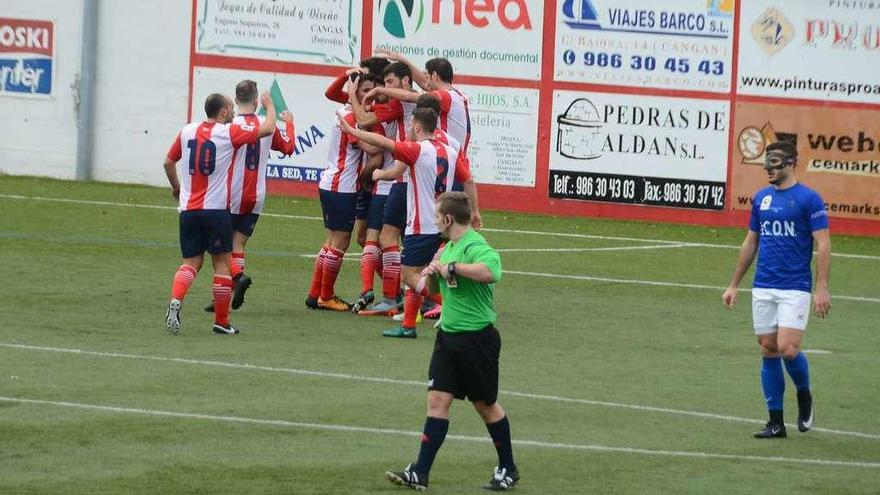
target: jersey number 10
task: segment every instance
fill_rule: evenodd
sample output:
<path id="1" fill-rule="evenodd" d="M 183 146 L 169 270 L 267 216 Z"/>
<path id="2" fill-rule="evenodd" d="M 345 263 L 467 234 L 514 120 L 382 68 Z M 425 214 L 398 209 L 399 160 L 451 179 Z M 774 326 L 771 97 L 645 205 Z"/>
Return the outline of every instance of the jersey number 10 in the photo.
<path id="1" fill-rule="evenodd" d="M 208 176 L 214 172 L 216 163 L 216 146 L 212 141 L 208 140 L 203 141 L 200 146 L 196 139 L 191 139 L 186 143 L 189 150 L 189 175 L 196 175 L 197 170 L 201 175 Z"/>

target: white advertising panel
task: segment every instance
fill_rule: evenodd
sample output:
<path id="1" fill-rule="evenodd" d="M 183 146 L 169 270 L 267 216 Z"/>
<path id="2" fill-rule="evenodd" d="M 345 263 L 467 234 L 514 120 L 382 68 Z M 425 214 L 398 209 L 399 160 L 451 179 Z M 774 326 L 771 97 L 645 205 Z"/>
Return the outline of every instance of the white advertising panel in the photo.
<path id="1" fill-rule="evenodd" d="M 665 0 L 661 2 L 648 2 L 644 0 L 560 0 L 557 5 L 556 38 L 554 77 L 558 81 L 727 93 L 731 89 L 734 0 Z"/>
<path id="2" fill-rule="evenodd" d="M 876 68 L 880 62 L 880 1 L 836 1 L 808 2 L 801 0 L 751 0 L 742 4 L 739 50 L 739 70 L 738 93 L 753 95 L 873 103 L 880 103 L 880 71 Z"/>
<path id="3" fill-rule="evenodd" d="M 430 58 L 441 57 L 449 59 L 457 74 L 535 80 L 540 79 L 543 24 L 543 2 L 536 0 L 375 0 L 373 19 L 373 47 L 400 52 L 421 67 Z"/>
<path id="4" fill-rule="evenodd" d="M 720 209 L 724 208 L 730 114 L 729 101 L 562 91 L 554 93 L 550 164 L 550 197 L 701 209 Z"/>
<path id="5" fill-rule="evenodd" d="M 200 53 L 293 62 L 349 66 L 356 65 L 360 55 L 361 39 L 362 2 L 353 0 L 298 0 L 294 2 L 279 2 L 267 0 L 198 0 L 196 34 L 196 51 Z"/>
<path id="6" fill-rule="evenodd" d="M 458 87 L 468 95 L 472 134 L 468 152 L 471 164 L 471 171 L 477 183 L 533 187 L 535 183 L 538 107 L 538 90 L 482 86 L 462 86 Z"/>

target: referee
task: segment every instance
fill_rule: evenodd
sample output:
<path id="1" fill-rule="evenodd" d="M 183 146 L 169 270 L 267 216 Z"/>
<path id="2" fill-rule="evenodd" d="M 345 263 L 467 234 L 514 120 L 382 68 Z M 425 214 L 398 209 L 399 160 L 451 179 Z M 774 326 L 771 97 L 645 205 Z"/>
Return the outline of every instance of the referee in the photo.
<path id="1" fill-rule="evenodd" d="M 453 398 L 469 400 L 484 421 L 498 453 L 498 463 L 489 482 L 483 489 L 503 491 L 513 488 L 520 478 L 512 453 L 510 426 L 504 410 L 496 401 L 498 392 L 498 362 L 501 345 L 499 333 L 494 324 L 497 317 L 493 303 L 495 282 L 501 279 L 501 263 L 499 255 L 471 225 L 472 211 L 467 196 L 460 192 L 446 192 L 437 199 L 436 222 L 442 236 L 450 239 L 438 261 L 434 261 L 422 272 L 427 290 L 433 293 L 440 292 L 443 298 L 443 309 L 429 369 L 427 412 L 418 459 L 400 471 L 388 471 L 385 476 L 394 483 L 417 490 L 427 489 L 430 469 L 448 431 L 449 413 Z"/>

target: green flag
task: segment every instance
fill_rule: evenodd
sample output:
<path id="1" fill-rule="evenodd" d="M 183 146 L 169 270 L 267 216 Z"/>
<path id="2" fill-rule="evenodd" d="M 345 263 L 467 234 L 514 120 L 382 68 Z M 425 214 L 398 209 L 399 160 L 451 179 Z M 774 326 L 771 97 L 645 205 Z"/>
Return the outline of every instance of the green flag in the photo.
<path id="1" fill-rule="evenodd" d="M 280 119 L 280 115 L 283 111 L 288 110 L 287 106 L 279 85 L 276 78 L 274 79 L 270 89 L 270 95 L 276 110 L 276 117 Z M 259 111 L 259 115 L 265 116 L 266 112 L 265 107 L 261 107 Z"/>

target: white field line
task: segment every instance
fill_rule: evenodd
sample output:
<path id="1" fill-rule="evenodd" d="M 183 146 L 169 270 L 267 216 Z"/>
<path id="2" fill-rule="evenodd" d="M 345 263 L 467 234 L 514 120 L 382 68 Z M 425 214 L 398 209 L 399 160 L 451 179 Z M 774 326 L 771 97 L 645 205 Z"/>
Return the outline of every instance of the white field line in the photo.
<path id="1" fill-rule="evenodd" d="M 59 407 L 111 413 L 132 414 L 159 417 L 211 421 L 299 429 L 327 431 L 347 433 L 364 433 L 389 436 L 420 437 L 421 432 L 361 426 L 300 422 L 277 419 L 266 419 L 157 410 L 60 401 L 0 396 L 0 402 L 5 402 L 37 406 Z M 849 461 L 809 458 L 789 458 L 778 456 L 765 456 L 726 454 L 708 452 L 660 450 L 629 447 L 618 447 L 590 444 L 576 444 L 514 439 L 512 443 L 519 446 L 561 450 L 571 450 L 667 457 L 695 458 L 709 460 L 749 461 L 765 463 L 770 462 L 792 464 L 878 469 L 880 463 L 865 461 Z M 466 442 L 487 443 L 489 438 L 461 435 L 447 435 L 447 439 Z"/>
<path id="2" fill-rule="evenodd" d="M 503 270 L 504 274 L 520 275 L 546 278 L 590 281 L 652 286 L 681 288 L 702 289 L 720 291 L 724 291 L 727 287 L 698 284 L 693 284 L 672 282 L 614 278 L 579 275 L 551 274 L 552 273 L 523 271 Z M 873 298 L 856 296 L 840 295 L 833 294 L 831 299 L 849 300 L 854 301 L 874 303 L 880 303 L 880 298 Z M 745 292 L 751 292 L 751 289 L 739 289 Z"/>
<path id="3" fill-rule="evenodd" d="M 307 376 L 322 378 L 329 378 L 387 384 L 426 387 L 426 381 L 404 380 L 382 377 L 371 377 L 341 373 L 268 366 L 219 361 L 130 354 L 123 353 L 95 351 L 67 348 L 50 347 L 8 343 L 0 343 L 0 348 L 82 355 L 103 358 L 114 358 L 175 363 L 189 365 L 206 366 Z M 649 406 L 574 398 L 549 395 L 500 390 L 500 394 L 508 396 L 536 400 L 618 408 L 655 413 L 694 417 L 740 423 L 763 424 L 762 420 L 695 411 Z M 858 432 L 814 427 L 812 430 L 831 434 L 869 439 L 880 440 L 880 434 Z M 789 427 L 796 428 L 796 424 Z"/>
<path id="4" fill-rule="evenodd" d="M 812 349 L 807 349 L 803 350 L 804 353 L 817 354 L 828 355 L 832 354 L 832 351 L 828 350 Z"/>
<path id="5" fill-rule="evenodd" d="M 675 244 L 679 247 L 698 247 L 728 249 L 739 249 L 740 245 L 732 245 L 640 238 L 569 233 L 508 229 L 483 228 L 482 231 L 489 232 L 571 238 L 641 242 L 660 244 Z M 170 206 L 154 205 L 87 200 L 6 194 L 0 193 L 0 198 L 9 199 L 56 202 L 91 205 L 170 210 L 176 210 L 178 207 Z M 261 216 L 277 218 L 317 221 L 324 220 L 320 217 L 269 213 L 262 213 Z M 832 257 L 872 260 L 880 260 L 880 256 L 833 252 Z"/>

